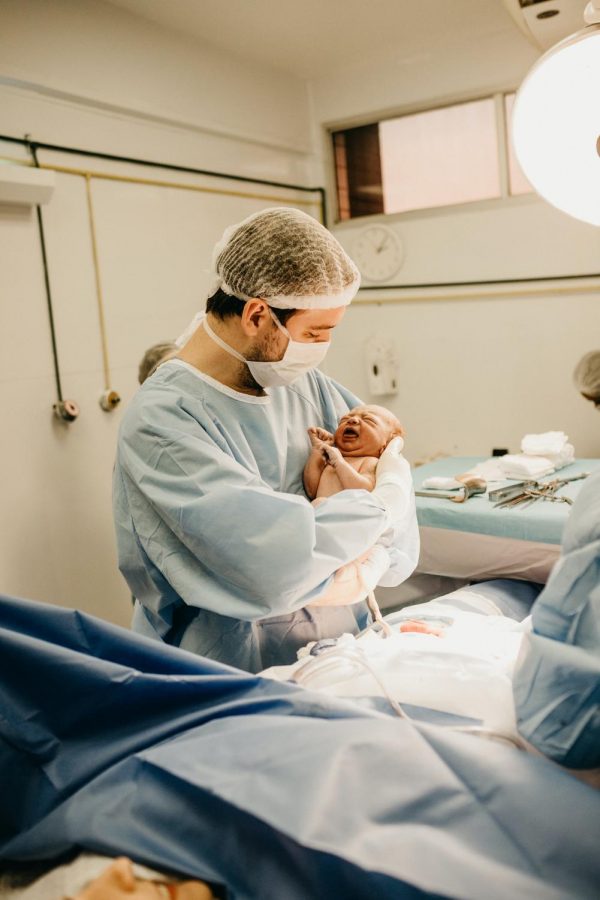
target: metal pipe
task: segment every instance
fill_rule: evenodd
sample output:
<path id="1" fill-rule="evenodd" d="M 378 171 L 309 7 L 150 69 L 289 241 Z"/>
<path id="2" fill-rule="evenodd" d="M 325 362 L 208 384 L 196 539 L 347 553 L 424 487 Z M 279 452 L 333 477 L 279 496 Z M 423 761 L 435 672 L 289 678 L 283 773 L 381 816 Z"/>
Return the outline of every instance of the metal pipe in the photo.
<path id="1" fill-rule="evenodd" d="M 40 206 L 36 205 L 37 216 L 41 250 L 43 264 L 44 276 L 51 340 L 56 387 L 59 404 L 63 402 L 62 390 L 58 357 L 52 299 L 50 283 L 44 231 L 42 215 Z M 35 167 L 39 168 L 39 164 L 35 147 L 33 144 L 29 144 L 26 140 L 23 143 L 28 146 L 32 155 Z"/>
<path id="2" fill-rule="evenodd" d="M 4 141 L 21 144 L 39 149 L 48 150 L 76 155 L 129 163 L 139 165 L 219 178 L 305 192 L 320 193 L 324 203 L 324 187 L 309 187 L 302 185 L 280 182 L 202 169 L 155 161 L 80 149 L 42 142 L 18 138 L 12 136 L 0 135 L 0 141 Z"/>
<path id="3" fill-rule="evenodd" d="M 600 272 L 568 275 L 523 277 L 517 278 L 504 278 L 472 281 L 456 282 L 422 283 L 362 286 L 359 291 L 405 290 L 412 289 L 439 289 L 451 287 L 466 287 L 487 285 L 494 286 L 500 284 L 538 283 L 548 281 L 559 281 L 590 278 L 600 278 Z"/>

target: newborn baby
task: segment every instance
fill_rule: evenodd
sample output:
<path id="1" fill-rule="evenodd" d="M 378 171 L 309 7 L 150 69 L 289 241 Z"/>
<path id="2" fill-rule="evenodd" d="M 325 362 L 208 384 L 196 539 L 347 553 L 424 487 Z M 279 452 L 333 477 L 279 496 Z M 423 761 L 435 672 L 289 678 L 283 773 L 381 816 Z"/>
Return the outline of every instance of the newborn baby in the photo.
<path id="1" fill-rule="evenodd" d="M 364 489 L 370 491 L 375 487 L 375 472 L 379 457 L 392 438 L 404 435 L 400 421 L 388 410 L 378 405 L 366 405 L 355 408 L 341 418 L 334 435 L 321 428 L 309 428 L 308 433 L 313 447 L 304 470 L 304 488 L 310 500 L 328 497 L 344 489 Z"/>
<path id="2" fill-rule="evenodd" d="M 304 486 L 308 497 L 316 503 L 344 489 L 364 489 L 370 491 L 375 487 L 375 472 L 379 458 L 392 438 L 404 436 L 400 421 L 388 410 L 376 405 L 366 405 L 355 408 L 341 418 L 334 435 L 321 428 L 309 428 L 308 433 L 313 447 L 304 470 Z M 391 635 L 390 627 L 383 621 L 373 590 L 367 595 L 367 604 L 374 622 L 378 622 L 385 636 Z M 355 563 L 360 566 L 360 559 Z"/>

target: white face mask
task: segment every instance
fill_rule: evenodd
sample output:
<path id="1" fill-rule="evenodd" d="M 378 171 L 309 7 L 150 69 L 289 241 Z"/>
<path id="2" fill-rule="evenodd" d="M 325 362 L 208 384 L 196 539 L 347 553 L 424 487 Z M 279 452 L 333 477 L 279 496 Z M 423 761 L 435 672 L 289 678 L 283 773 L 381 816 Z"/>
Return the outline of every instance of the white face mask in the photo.
<path id="1" fill-rule="evenodd" d="M 331 342 L 304 343 L 293 340 L 288 330 L 281 323 L 269 307 L 270 314 L 278 328 L 288 337 L 288 344 L 282 359 L 277 361 L 258 361 L 248 360 L 218 337 L 209 325 L 205 317 L 202 322 L 204 329 L 213 340 L 227 352 L 247 365 L 250 372 L 257 383 L 263 387 L 285 386 L 291 383 L 308 371 L 318 366 L 324 360 Z"/>

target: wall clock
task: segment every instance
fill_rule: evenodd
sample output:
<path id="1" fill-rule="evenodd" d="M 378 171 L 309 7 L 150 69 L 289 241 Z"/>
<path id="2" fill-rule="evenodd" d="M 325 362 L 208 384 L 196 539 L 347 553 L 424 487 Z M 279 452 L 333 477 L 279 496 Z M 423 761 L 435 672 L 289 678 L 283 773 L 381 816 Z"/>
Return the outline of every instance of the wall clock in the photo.
<path id="1" fill-rule="evenodd" d="M 395 276 L 402 266 L 404 259 L 404 253 L 401 240 L 395 231 L 385 225 L 375 224 L 363 228 L 355 239 L 353 250 L 353 258 L 364 278 L 369 281 L 376 282 L 386 282 Z"/>

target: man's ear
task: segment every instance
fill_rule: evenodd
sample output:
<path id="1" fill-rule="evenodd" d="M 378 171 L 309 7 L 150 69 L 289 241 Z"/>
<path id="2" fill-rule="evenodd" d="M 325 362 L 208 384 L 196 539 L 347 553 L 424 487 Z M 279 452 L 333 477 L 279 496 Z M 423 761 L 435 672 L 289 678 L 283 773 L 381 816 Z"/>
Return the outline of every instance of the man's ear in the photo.
<path id="1" fill-rule="evenodd" d="M 242 329 L 247 337 L 256 337 L 265 330 L 265 327 L 270 325 L 271 320 L 268 305 L 265 301 L 259 298 L 254 298 L 247 301 L 242 312 L 241 319 Z"/>

